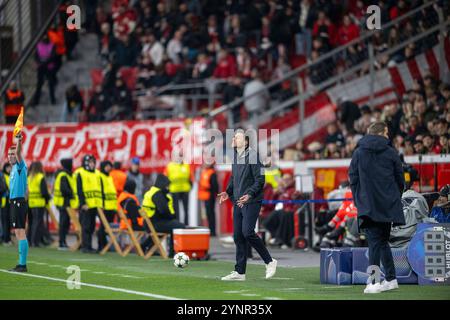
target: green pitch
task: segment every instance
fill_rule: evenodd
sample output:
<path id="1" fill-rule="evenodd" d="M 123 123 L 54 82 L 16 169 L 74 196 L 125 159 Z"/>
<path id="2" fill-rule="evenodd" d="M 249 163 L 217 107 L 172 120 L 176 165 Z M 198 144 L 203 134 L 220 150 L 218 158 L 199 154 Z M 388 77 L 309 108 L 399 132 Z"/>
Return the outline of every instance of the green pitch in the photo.
<path id="1" fill-rule="evenodd" d="M 123 258 L 111 252 L 104 256 L 59 251 L 52 249 L 31 248 L 27 276 L 3 272 L 17 263 L 17 252 L 15 247 L 0 247 L 0 299 L 174 299 L 207 299 L 230 300 L 261 299 L 416 299 L 450 299 L 450 286 L 430 287 L 411 285 L 401 285 L 399 290 L 375 295 L 363 295 L 363 286 L 336 286 L 319 284 L 319 268 L 289 268 L 279 267 L 276 276 L 269 280 L 264 279 L 264 265 L 248 265 L 246 282 L 222 282 L 219 278 L 233 270 L 233 264 L 229 262 L 215 261 L 191 261 L 187 269 L 179 269 L 173 266 L 172 259 L 163 260 L 158 257 L 145 260 L 133 254 Z M 81 270 L 81 289 L 68 289 L 66 281 L 69 275 L 66 268 L 76 264 Z"/>

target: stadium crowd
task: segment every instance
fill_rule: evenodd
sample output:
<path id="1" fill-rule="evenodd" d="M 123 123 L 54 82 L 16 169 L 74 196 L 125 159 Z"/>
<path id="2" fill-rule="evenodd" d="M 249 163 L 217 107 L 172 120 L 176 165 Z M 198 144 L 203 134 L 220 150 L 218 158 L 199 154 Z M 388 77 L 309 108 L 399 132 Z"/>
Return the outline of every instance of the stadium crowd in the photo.
<path id="1" fill-rule="evenodd" d="M 314 141 L 305 147 L 300 140 L 295 147 L 294 160 L 350 158 L 359 140 L 366 132 L 370 124 L 376 121 L 385 121 L 388 125 L 393 144 L 400 154 L 407 156 L 417 154 L 450 154 L 450 126 L 450 88 L 449 84 L 439 82 L 431 76 L 426 76 L 423 81 L 414 81 L 414 88 L 405 93 L 401 103 L 393 103 L 385 105 L 383 109 L 373 109 L 366 105 L 361 107 L 350 101 L 341 101 L 336 111 L 338 121 L 328 125 L 326 138 L 322 141 Z"/>
<path id="2" fill-rule="evenodd" d="M 280 78 L 287 72 L 306 61 L 314 61 L 334 48 L 347 44 L 363 33 L 366 7 L 373 2 L 358 0 L 346 2 L 314 0 L 290 1 L 175 1 L 143 1 L 114 0 L 110 7 L 105 7 L 103 2 L 99 2 L 95 14 L 86 26 L 88 31 L 97 33 L 100 53 L 104 64 L 103 82 L 95 88 L 93 97 L 84 105 L 82 119 L 90 121 L 103 121 L 136 118 L 136 103 L 131 111 L 130 104 L 133 99 L 133 91 L 146 90 L 154 91 L 168 84 L 200 82 L 206 79 L 214 79 L 220 83 L 216 89 L 222 96 L 223 103 L 229 103 L 238 97 L 252 93 L 271 80 Z M 382 53 L 405 39 L 425 30 L 439 21 L 435 8 L 431 6 L 418 12 L 405 22 L 405 26 L 392 26 L 376 33 L 369 39 L 373 42 L 376 53 Z M 330 58 L 310 70 L 309 78 L 312 83 L 316 84 L 345 69 L 361 62 L 368 57 L 367 46 L 364 42 L 350 45 L 343 56 Z M 235 123 L 239 122 L 243 113 L 253 114 L 262 112 L 270 107 L 269 100 L 284 101 L 295 94 L 296 86 L 290 81 L 286 81 L 270 91 L 262 94 L 260 99 L 251 99 L 242 105 L 236 106 L 232 113 Z M 382 1 L 374 1 L 381 9 L 381 20 L 384 24 L 422 5 L 422 1 Z M 377 61 L 377 68 L 385 67 L 390 63 L 401 62 L 433 46 L 437 41 L 437 36 L 433 33 L 426 40 L 416 43 L 414 48 L 407 47 L 403 52 L 396 52 Z M 136 68 L 132 76 L 123 69 Z M 198 93 L 199 88 L 189 91 Z"/>

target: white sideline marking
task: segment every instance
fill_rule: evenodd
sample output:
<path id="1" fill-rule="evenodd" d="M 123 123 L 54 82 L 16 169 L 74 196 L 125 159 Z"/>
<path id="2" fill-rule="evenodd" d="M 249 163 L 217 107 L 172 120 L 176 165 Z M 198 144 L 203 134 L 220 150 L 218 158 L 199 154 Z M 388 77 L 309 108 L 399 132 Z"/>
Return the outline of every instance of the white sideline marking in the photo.
<path id="1" fill-rule="evenodd" d="M 353 286 L 351 285 L 335 285 L 337 286 L 332 286 L 324 287 L 322 288 L 329 289 L 335 289 L 346 288 L 350 288 Z"/>
<path id="2" fill-rule="evenodd" d="M 107 272 L 98 271 L 96 272 L 92 272 L 95 274 L 104 274 Z"/>
<path id="3" fill-rule="evenodd" d="M 245 292 L 249 291 L 251 290 L 235 290 L 231 291 L 223 291 L 223 293 L 229 294 L 233 294 Z"/>
<path id="4" fill-rule="evenodd" d="M 61 265 L 49 265 L 50 268 L 65 268 Z"/>
<path id="5" fill-rule="evenodd" d="M 259 294 L 249 293 L 243 293 L 240 295 L 245 296 L 251 297 L 260 296 Z"/>
<path id="6" fill-rule="evenodd" d="M 12 272 L 4 269 L 0 269 L 0 272 L 29 277 L 44 279 L 54 281 L 67 283 L 68 282 L 74 285 L 80 285 L 88 287 L 91 287 L 99 289 L 103 289 L 118 292 L 120 292 L 142 296 L 155 298 L 167 300 L 181 300 L 183 299 L 173 297 L 155 294 L 125 289 L 112 287 L 100 285 L 86 283 L 66 280 L 62 279 L 26 273 Z"/>
<path id="7" fill-rule="evenodd" d="M 262 299 L 269 300 L 283 300 L 281 298 L 277 297 L 265 297 Z"/>
<path id="8" fill-rule="evenodd" d="M 79 258 L 81 259 L 69 259 L 69 261 L 80 262 L 95 262 L 104 261 L 104 259 L 83 259 Z"/>
<path id="9" fill-rule="evenodd" d="M 32 261 L 28 261 L 28 263 L 31 263 L 39 265 L 48 265 L 48 263 L 38 262 Z"/>

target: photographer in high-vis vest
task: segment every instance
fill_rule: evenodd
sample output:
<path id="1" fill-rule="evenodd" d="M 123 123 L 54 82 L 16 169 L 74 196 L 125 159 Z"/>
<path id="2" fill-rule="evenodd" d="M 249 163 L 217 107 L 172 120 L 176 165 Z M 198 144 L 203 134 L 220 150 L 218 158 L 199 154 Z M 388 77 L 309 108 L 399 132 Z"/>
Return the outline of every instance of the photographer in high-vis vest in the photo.
<path id="1" fill-rule="evenodd" d="M 99 174 L 95 171 L 96 159 L 91 155 L 85 155 L 83 158 L 82 167 L 76 170 L 76 178 L 77 192 L 79 200 L 80 217 L 80 221 L 82 228 L 82 235 L 81 252 L 86 253 L 96 253 L 97 251 L 92 248 L 92 236 L 95 230 L 96 217 L 98 208 L 102 208 L 103 206 L 100 178 Z"/>
<path id="2" fill-rule="evenodd" d="M 4 243 L 2 244 L 8 246 L 12 245 L 11 238 L 11 230 L 10 225 L 11 227 L 10 208 L 9 200 L 10 180 L 10 173 L 12 167 L 10 163 L 5 163 L 3 166 L 3 177 L 6 187 L 6 191 L 2 193 L 1 202 L 1 218 L 2 232 L 1 241 Z"/>
<path id="3" fill-rule="evenodd" d="M 179 203 L 182 202 L 184 211 L 184 224 L 188 225 L 189 223 L 188 215 L 189 211 L 189 193 L 192 187 L 191 172 L 190 165 L 183 162 L 183 155 L 181 150 L 176 160 L 169 162 L 166 168 L 164 173 L 168 178 L 170 182 L 169 189 L 170 193 L 173 195 L 175 214 L 177 219 L 181 222 L 180 211 L 180 207 Z"/>
<path id="4" fill-rule="evenodd" d="M 39 247 L 43 239 L 44 233 L 46 232 L 44 222 L 44 216 L 49 199 L 50 201 L 50 196 L 46 182 L 42 163 L 38 161 L 31 164 L 28 179 L 28 206 L 31 212 L 31 226 L 29 234 L 30 242 L 30 246 Z"/>
<path id="5" fill-rule="evenodd" d="M 114 184 L 113 177 L 109 174 L 113 168 L 113 164 L 107 160 L 100 163 L 100 172 L 99 172 L 101 188 L 102 196 L 102 207 L 103 207 L 105 216 L 109 223 L 113 222 L 116 214 L 117 208 L 117 191 Z M 101 222 L 98 234 L 98 250 L 101 251 L 107 243 L 105 227 Z"/>
<path id="6" fill-rule="evenodd" d="M 151 220 L 157 232 L 166 233 L 170 233 L 170 245 L 169 256 L 174 256 L 172 230 L 178 228 L 185 228 L 185 224 L 179 222 L 176 218 L 172 195 L 169 192 L 169 187 L 170 181 L 164 174 L 158 174 L 154 185 L 145 193 L 142 207 L 145 211 L 147 215 Z M 151 247 L 153 242 L 150 236 L 142 243 L 143 251 Z"/>
<path id="7" fill-rule="evenodd" d="M 124 190 L 119 196 L 117 201 L 119 209 L 123 211 L 127 218 L 128 222 L 131 226 L 133 230 L 138 231 L 144 230 L 144 220 L 139 212 L 140 208 L 140 204 L 138 199 L 135 194 L 136 188 L 136 182 L 132 179 L 127 179 L 124 186 Z M 127 227 L 125 221 L 121 220 L 120 223 L 119 228 L 126 231 Z"/>
<path id="8" fill-rule="evenodd" d="M 72 174 L 73 166 L 73 160 L 70 158 L 60 159 L 61 168 L 57 171 L 54 186 L 53 201 L 59 212 L 59 250 L 67 250 L 68 246 L 66 242 L 66 238 L 70 228 L 70 218 L 67 208 L 78 209 L 78 199 L 76 187 L 76 180 Z"/>

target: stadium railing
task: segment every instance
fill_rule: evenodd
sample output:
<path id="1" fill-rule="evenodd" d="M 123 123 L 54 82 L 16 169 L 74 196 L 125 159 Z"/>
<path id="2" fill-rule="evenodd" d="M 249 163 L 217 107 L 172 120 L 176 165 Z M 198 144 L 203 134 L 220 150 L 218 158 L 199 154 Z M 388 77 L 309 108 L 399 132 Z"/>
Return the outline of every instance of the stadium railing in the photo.
<path id="1" fill-rule="evenodd" d="M 28 100 L 31 96 L 36 84 L 36 76 L 29 76 L 34 73 L 34 60 L 33 53 L 38 42 L 42 36 L 57 16 L 62 0 L 44 0 L 28 1 L 6 0 L 0 6 L 0 97 L 5 92 L 11 80 L 15 79 Z"/>

